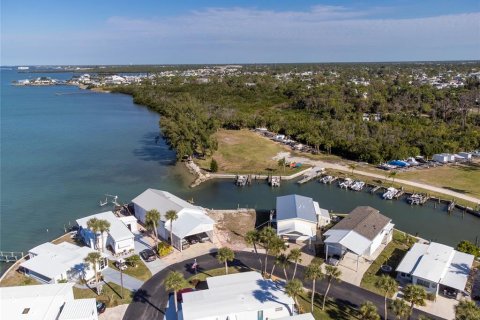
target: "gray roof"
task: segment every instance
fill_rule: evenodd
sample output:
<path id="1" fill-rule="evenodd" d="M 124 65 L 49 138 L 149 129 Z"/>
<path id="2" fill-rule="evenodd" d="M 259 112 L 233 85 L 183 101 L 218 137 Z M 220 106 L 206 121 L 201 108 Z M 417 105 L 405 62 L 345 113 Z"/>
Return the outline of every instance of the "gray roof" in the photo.
<path id="1" fill-rule="evenodd" d="M 276 209 L 277 221 L 281 220 L 296 219 L 301 219 L 312 222 L 317 223 L 317 218 L 315 209 L 314 204 L 312 198 L 310 198 L 294 194 L 285 196 L 277 197 L 276 202 Z"/>
<path id="2" fill-rule="evenodd" d="M 350 212 L 348 216 L 343 219 L 333 227 L 330 229 L 335 230 L 352 230 L 372 241 L 391 221 L 391 219 L 381 214 L 380 214 L 378 210 L 368 206 L 359 206 Z"/>
<path id="3" fill-rule="evenodd" d="M 197 207 L 182 199 L 166 191 L 154 189 L 149 188 L 131 201 L 145 210 L 148 211 L 153 209 L 157 209 L 161 213 L 171 210 L 179 212 L 183 209 L 187 208 L 190 209 L 201 210 L 201 208 Z M 163 217 L 160 218 L 163 220 Z"/>
<path id="4" fill-rule="evenodd" d="M 65 304 L 59 317 L 58 320 L 71 320 L 92 319 L 95 315 L 95 319 L 97 315 L 96 303 L 96 299 L 91 298 L 87 299 L 78 299 L 70 301 L 65 302 Z"/>
<path id="5" fill-rule="evenodd" d="M 108 232 L 111 236 L 116 242 L 131 238 L 135 238 L 133 234 L 123 222 L 111 211 L 106 211 L 108 212 L 99 213 L 82 218 L 76 220 L 77 224 L 83 228 L 88 230 L 88 221 L 93 218 L 101 220 L 107 220 L 110 224 L 109 230 Z"/>

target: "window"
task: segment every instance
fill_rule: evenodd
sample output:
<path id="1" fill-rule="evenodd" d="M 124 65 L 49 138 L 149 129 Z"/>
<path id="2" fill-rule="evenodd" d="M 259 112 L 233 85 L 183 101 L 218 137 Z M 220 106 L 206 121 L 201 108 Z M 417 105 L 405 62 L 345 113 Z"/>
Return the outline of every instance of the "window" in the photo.
<path id="1" fill-rule="evenodd" d="M 284 310 L 283 309 L 283 307 L 279 307 L 275 308 L 275 310 L 276 312 Z"/>
<path id="2" fill-rule="evenodd" d="M 417 284 L 423 286 L 427 288 L 429 288 L 431 284 L 429 283 L 431 282 L 420 279 L 417 279 Z"/>
<path id="3" fill-rule="evenodd" d="M 261 310 L 257 312 L 257 320 L 263 320 L 263 310 Z"/>

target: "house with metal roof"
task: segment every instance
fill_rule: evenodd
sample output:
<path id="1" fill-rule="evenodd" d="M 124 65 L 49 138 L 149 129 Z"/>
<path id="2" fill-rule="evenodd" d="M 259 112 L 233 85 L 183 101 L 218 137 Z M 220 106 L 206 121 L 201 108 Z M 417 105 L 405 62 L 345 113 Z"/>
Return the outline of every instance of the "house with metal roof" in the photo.
<path id="1" fill-rule="evenodd" d="M 313 199 L 308 197 L 292 194 L 294 195 L 289 195 L 277 197 L 276 202 L 276 212 L 277 234 L 298 240 L 303 240 L 312 239 L 316 237 L 317 228 L 326 225 L 330 223 L 330 216 L 328 211 L 320 208 L 318 202 L 313 201 Z"/>
<path id="2" fill-rule="evenodd" d="M 366 258 L 373 255 L 373 253 L 379 249 L 382 244 L 387 244 L 392 240 L 394 224 L 391 221 L 391 219 L 381 214 L 378 210 L 368 206 L 359 206 L 353 210 L 344 218 L 329 230 L 324 233 L 325 239 L 324 239 L 326 258 L 333 256 L 337 256 L 341 257 L 348 251 L 352 252 L 359 257 L 362 256 Z"/>
<path id="3" fill-rule="evenodd" d="M 155 208 L 160 214 L 160 219 L 157 225 L 158 236 L 169 241 L 170 235 L 170 230 L 172 230 L 173 236 L 173 246 L 181 251 L 182 249 L 182 240 L 187 237 L 205 233 L 211 240 L 213 236 L 213 230 L 215 222 L 208 216 L 203 208 L 192 204 L 166 191 L 152 189 L 148 189 L 131 201 L 134 206 L 134 214 L 140 221 L 145 222 L 147 212 Z M 165 215 L 168 210 L 175 210 L 179 218 L 172 223 L 166 220 Z"/>
<path id="4" fill-rule="evenodd" d="M 285 293 L 283 285 L 274 282 L 268 279 L 264 279 L 259 272 L 242 272 L 242 273 L 206 278 L 208 289 L 183 293 L 180 319 L 187 320 L 205 320 L 228 319 L 275 319 L 284 318 L 293 315 L 294 311 L 294 300 Z"/>
<path id="5" fill-rule="evenodd" d="M 21 270 L 23 270 L 24 274 L 37 280 L 44 283 L 57 283 L 64 280 L 71 281 L 75 281 L 79 279 L 84 279 L 88 280 L 95 277 L 93 265 L 84 262 L 84 258 L 91 252 L 95 252 L 95 250 L 88 247 L 81 247 L 67 242 L 63 242 L 59 244 L 55 244 L 47 242 L 30 250 L 28 254 L 28 259 L 20 264 Z M 108 266 L 106 257 L 104 257 L 97 266 L 97 272 L 101 271 Z"/>
<path id="6" fill-rule="evenodd" d="M 134 250 L 134 235 L 125 222 L 115 215 L 111 210 L 107 212 L 99 213 L 75 220 L 79 227 L 79 234 L 84 243 L 91 248 L 104 249 L 108 249 L 117 254 L 120 253 L 125 253 Z M 110 226 L 108 231 L 104 232 L 103 237 L 100 232 L 96 233 L 88 228 L 88 221 L 94 218 L 101 220 L 105 220 L 109 222 Z"/>
<path id="7" fill-rule="evenodd" d="M 449 246 L 438 243 L 432 242 L 428 244 L 417 243 L 408 251 L 396 269 L 399 279 L 423 286 L 428 292 L 436 294 L 442 294 L 449 297 L 455 297 L 464 292 L 474 259 L 473 255 L 460 252 Z"/>
<path id="8" fill-rule="evenodd" d="M 73 290 L 73 283 L 62 283 L 58 284 L 53 284 L 7 287 L 0 288 L 0 319 L 37 320 L 51 319 L 66 320 L 98 320 L 98 318 L 95 299 L 74 299 Z"/>

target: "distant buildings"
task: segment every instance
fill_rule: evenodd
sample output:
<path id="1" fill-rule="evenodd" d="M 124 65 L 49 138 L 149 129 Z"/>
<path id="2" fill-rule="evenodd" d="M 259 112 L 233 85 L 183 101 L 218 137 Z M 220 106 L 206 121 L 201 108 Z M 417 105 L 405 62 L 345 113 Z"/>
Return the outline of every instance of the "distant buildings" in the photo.
<path id="1" fill-rule="evenodd" d="M 181 311 L 183 320 L 205 320 L 228 319 L 290 319 L 289 317 L 294 314 L 294 301 L 285 292 L 283 286 L 262 277 L 260 273 L 256 272 L 242 272 L 242 273 L 206 278 L 208 289 L 206 290 L 195 291 L 181 294 L 183 300 Z M 306 320 L 311 318 L 300 318 Z"/>
<path id="2" fill-rule="evenodd" d="M 447 296 L 456 298 L 458 294 L 463 293 L 465 289 L 474 259 L 473 255 L 468 254 L 457 251 L 451 247 L 438 243 L 432 242 L 428 244 L 417 243 L 410 249 L 396 269 L 399 279 L 423 286 L 427 292 L 432 293 L 436 295 L 440 293 Z"/>
<path id="3" fill-rule="evenodd" d="M 64 283 L 60 284 L 36 285 L 27 286 L 7 287 L 0 288 L 0 318 L 7 320 L 48 320 L 52 319 L 59 320 L 98 320 L 98 318 L 95 299 L 74 299 L 72 287 L 74 283 Z"/>

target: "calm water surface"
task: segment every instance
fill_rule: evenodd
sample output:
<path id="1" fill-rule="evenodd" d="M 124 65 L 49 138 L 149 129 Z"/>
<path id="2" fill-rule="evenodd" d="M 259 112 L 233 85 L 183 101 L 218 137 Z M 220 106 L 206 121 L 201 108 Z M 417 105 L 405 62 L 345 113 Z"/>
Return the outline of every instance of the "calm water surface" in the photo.
<path id="1" fill-rule="evenodd" d="M 297 193 L 315 198 L 324 208 L 339 212 L 347 212 L 359 205 L 370 205 L 392 218 L 397 227 L 411 233 L 452 245 L 463 239 L 475 240 L 475 236 L 480 236 L 480 219 L 467 214 L 464 218 L 459 214 L 448 215 L 443 204 L 436 209 L 431 204 L 421 207 L 411 207 L 402 201 L 382 201 L 379 196 L 342 190 L 334 186 L 327 186 L 313 182 L 300 186 L 294 183 L 284 183 L 279 189 L 272 189 L 263 182 L 239 190 L 231 181 L 210 181 L 194 189 L 187 188 L 191 178 L 183 167 L 174 165 L 175 155 L 161 139 L 155 144 L 155 138 L 159 133 L 158 122 L 159 116 L 145 108 L 134 104 L 131 97 L 126 95 L 97 93 L 67 86 L 37 87 L 17 87 L 9 85 L 12 80 L 41 76 L 1 70 L 1 175 L 0 250 L 23 251 L 62 234 L 65 226 L 80 217 L 102 211 L 98 204 L 105 193 L 117 194 L 122 202 L 127 202 L 149 187 L 164 189 L 206 207 L 225 208 L 247 207 L 261 209 L 270 209 L 274 207 L 276 196 L 292 193 Z M 68 79 L 72 74 L 48 74 L 54 78 Z"/>

